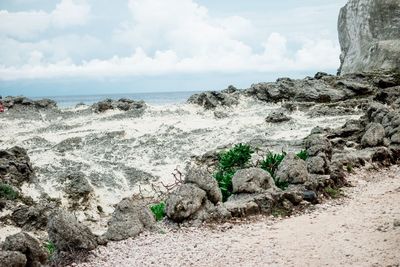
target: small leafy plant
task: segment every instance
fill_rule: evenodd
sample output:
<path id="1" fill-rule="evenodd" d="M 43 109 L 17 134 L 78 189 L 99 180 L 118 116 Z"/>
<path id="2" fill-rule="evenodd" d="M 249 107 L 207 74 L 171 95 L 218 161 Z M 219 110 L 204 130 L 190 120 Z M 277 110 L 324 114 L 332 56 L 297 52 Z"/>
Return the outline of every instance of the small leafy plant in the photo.
<path id="1" fill-rule="evenodd" d="M 18 193 L 9 185 L 2 183 L 0 185 L 0 198 L 4 198 L 9 200 L 13 200 L 17 198 L 18 197 Z"/>
<path id="2" fill-rule="evenodd" d="M 276 170 L 277 172 L 278 167 L 283 160 L 286 155 L 285 151 L 284 153 L 283 151 L 282 154 L 275 154 L 271 152 L 268 152 L 265 159 L 261 162 L 261 168 L 269 172 L 274 179 L 275 179 L 276 175 Z"/>
<path id="3" fill-rule="evenodd" d="M 348 163 L 346 167 L 348 173 L 353 173 L 353 167 L 352 163 Z"/>
<path id="4" fill-rule="evenodd" d="M 46 249 L 49 256 L 50 261 L 51 260 L 53 256 L 56 251 L 57 250 L 55 244 L 51 241 L 49 241 L 44 243 L 44 248 Z"/>
<path id="5" fill-rule="evenodd" d="M 162 220 L 165 216 L 165 204 L 164 202 L 160 202 L 160 203 L 153 205 L 150 208 L 154 215 L 157 221 L 158 221 Z"/>
<path id="6" fill-rule="evenodd" d="M 335 189 L 331 187 L 328 187 L 324 189 L 325 193 L 328 194 L 331 198 L 335 199 L 340 197 L 341 195 L 341 191 L 339 189 Z"/>
<path id="7" fill-rule="evenodd" d="M 243 144 L 237 144 L 231 149 L 227 151 L 223 152 L 219 155 L 219 164 L 216 173 L 213 175 L 218 182 L 218 184 L 223 196 L 223 201 L 226 201 L 232 193 L 232 178 L 237 170 L 240 169 L 245 168 L 251 158 L 251 156 L 254 152 L 250 145 Z"/>
<path id="8" fill-rule="evenodd" d="M 300 159 L 304 160 L 304 161 L 308 159 L 309 156 L 307 150 L 302 150 L 296 154 Z"/>

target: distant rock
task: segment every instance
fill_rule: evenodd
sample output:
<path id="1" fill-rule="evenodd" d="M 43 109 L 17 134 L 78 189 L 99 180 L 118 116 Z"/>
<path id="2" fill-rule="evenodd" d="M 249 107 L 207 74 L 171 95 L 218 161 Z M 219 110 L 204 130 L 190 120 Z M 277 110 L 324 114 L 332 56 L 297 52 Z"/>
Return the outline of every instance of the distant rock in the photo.
<path id="1" fill-rule="evenodd" d="M 343 74 L 365 71 L 372 71 L 380 69 L 400 69 L 400 25 L 399 21 L 400 13 L 400 5 L 399 0 L 349 0 L 345 7 L 341 8 L 338 24 L 339 38 L 342 52 L 340 57 L 341 61 L 341 66 L 339 72 Z"/>
<path id="2" fill-rule="evenodd" d="M 274 111 L 266 117 L 266 122 L 271 123 L 277 123 L 286 122 L 291 120 L 291 118 L 283 113 L 284 112 L 277 110 L 279 111 Z"/>
<path id="3" fill-rule="evenodd" d="M 220 92 L 215 91 L 205 92 L 193 95 L 186 101 L 191 104 L 195 104 L 203 107 L 206 109 L 214 109 L 220 106 L 226 107 L 230 107 L 238 104 L 239 92 L 236 88 L 232 87 L 228 87 L 230 88 L 223 90 Z"/>
<path id="4" fill-rule="evenodd" d="M 145 229 L 149 229 L 153 227 L 155 223 L 155 219 L 153 215 L 145 202 L 136 199 L 130 198 L 126 198 L 119 202 L 116 206 L 115 211 L 113 212 L 111 220 L 108 223 L 108 227 L 107 231 L 104 236 L 105 239 L 115 241 L 123 240 L 128 238 L 135 237 L 139 234 Z"/>
<path id="5" fill-rule="evenodd" d="M 138 110 L 143 110 L 147 107 L 144 101 L 137 101 L 129 99 L 123 98 L 122 98 L 118 100 L 107 99 L 99 102 L 92 105 L 92 108 L 95 112 L 100 113 L 104 112 L 108 110 L 113 110 L 115 109 L 123 111 Z"/>
<path id="6" fill-rule="evenodd" d="M 15 109 L 15 110 L 30 109 L 52 109 L 57 108 L 57 104 L 54 100 L 48 99 L 34 100 L 24 97 L 21 96 L 17 97 L 9 97 L 11 96 L 4 98 L 2 102 L 4 103 L 5 108 L 12 110 Z"/>

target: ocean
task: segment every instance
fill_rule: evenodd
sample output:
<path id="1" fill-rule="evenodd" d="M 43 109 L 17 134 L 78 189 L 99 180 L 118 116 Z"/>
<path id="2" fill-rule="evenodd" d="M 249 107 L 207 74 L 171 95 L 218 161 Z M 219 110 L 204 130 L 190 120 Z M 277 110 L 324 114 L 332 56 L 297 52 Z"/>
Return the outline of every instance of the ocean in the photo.
<path id="1" fill-rule="evenodd" d="M 198 93 L 198 91 L 183 91 L 179 92 L 162 92 L 140 93 L 116 94 L 87 95 L 56 96 L 36 97 L 32 97 L 32 99 L 37 99 L 48 98 L 56 101 L 60 108 L 66 108 L 75 107 L 79 103 L 83 103 L 89 105 L 109 98 L 115 100 L 122 98 L 127 98 L 135 100 L 143 100 L 147 103 L 151 105 L 179 104 L 185 103 L 188 98 L 192 95 Z"/>

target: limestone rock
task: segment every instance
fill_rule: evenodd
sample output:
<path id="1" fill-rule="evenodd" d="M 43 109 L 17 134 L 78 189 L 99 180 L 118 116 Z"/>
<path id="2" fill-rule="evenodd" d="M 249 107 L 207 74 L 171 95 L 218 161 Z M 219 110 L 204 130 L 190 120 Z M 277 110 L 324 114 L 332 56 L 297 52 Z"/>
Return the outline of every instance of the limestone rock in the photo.
<path id="1" fill-rule="evenodd" d="M 291 120 L 291 118 L 286 115 L 281 111 L 274 111 L 266 117 L 266 122 L 273 123 L 277 123 L 286 122 Z"/>
<path id="2" fill-rule="evenodd" d="M 259 193 L 271 188 L 275 189 L 275 184 L 273 179 L 269 173 L 262 169 L 258 168 L 250 168 L 238 170 L 235 174 L 232 179 L 233 193 Z"/>
<path id="3" fill-rule="evenodd" d="M 34 172 L 30 160 L 29 155 L 28 157 L 27 152 L 24 148 L 18 147 L 13 147 L 6 150 L 0 150 L 0 180 L 4 181 L 8 181 L 11 185 L 19 185 L 24 182 L 29 182 L 34 176 Z"/>
<path id="4" fill-rule="evenodd" d="M 309 175 L 307 170 L 307 166 L 306 162 L 293 153 L 288 153 L 283 160 L 279 166 L 276 175 L 277 179 L 281 182 L 286 182 L 294 184 L 299 184 L 303 183 L 307 181 Z"/>
<path id="5" fill-rule="evenodd" d="M 215 178 L 204 168 L 190 168 L 187 173 L 186 175 L 185 182 L 187 183 L 191 183 L 195 184 L 200 188 L 206 192 L 207 194 L 208 199 L 215 204 L 222 201 L 222 194 L 217 182 Z"/>
<path id="6" fill-rule="evenodd" d="M 361 142 L 362 146 L 367 147 L 374 147 L 379 145 L 382 144 L 385 137 L 385 130 L 383 126 L 381 124 L 377 123 L 372 123 L 367 126 L 367 129 L 361 140 Z"/>
<path id="7" fill-rule="evenodd" d="M 400 69 L 400 25 L 399 21 L 400 15 L 400 0 L 349 0 L 345 7 L 341 9 L 338 23 L 339 39 L 342 52 L 340 57 L 341 61 L 340 73 L 344 74 L 365 71 L 371 71 L 379 69 Z"/>
<path id="8" fill-rule="evenodd" d="M 0 266 L 3 267 L 25 267 L 27 264 L 27 260 L 25 256 L 25 255 L 20 252 L 16 251 L 0 251 Z"/>
<path id="9" fill-rule="evenodd" d="M 206 192 L 193 184 L 183 184 L 169 196 L 166 202 L 166 215 L 171 219 L 177 222 L 181 222 L 197 212 L 200 208 L 206 199 Z"/>

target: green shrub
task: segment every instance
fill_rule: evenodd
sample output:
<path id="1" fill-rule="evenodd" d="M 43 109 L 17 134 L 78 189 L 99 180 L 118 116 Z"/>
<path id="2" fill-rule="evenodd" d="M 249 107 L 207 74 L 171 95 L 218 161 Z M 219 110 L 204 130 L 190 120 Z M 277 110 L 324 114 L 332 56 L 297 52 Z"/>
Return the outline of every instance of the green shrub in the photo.
<path id="1" fill-rule="evenodd" d="M 283 160 L 286 154 L 285 152 L 282 152 L 282 154 L 275 154 L 271 152 L 268 152 L 265 159 L 261 162 L 261 168 L 269 172 L 274 179 L 276 178 L 276 171 L 278 168 L 278 167 Z"/>
<path id="2" fill-rule="evenodd" d="M 296 154 L 299 158 L 305 161 L 307 160 L 309 156 L 307 150 L 302 150 Z"/>
<path id="3" fill-rule="evenodd" d="M 353 173 L 353 167 L 352 163 L 348 163 L 346 167 L 348 173 Z"/>
<path id="4" fill-rule="evenodd" d="M 275 185 L 279 188 L 283 190 L 286 190 L 288 188 L 289 184 L 287 181 L 280 181 L 276 178 L 274 178 Z"/>
<path id="5" fill-rule="evenodd" d="M 51 260 L 53 256 L 56 251 L 56 247 L 54 243 L 51 241 L 47 241 L 49 242 L 45 242 L 44 245 L 45 249 L 46 249 L 49 256 L 50 261 Z"/>
<path id="6" fill-rule="evenodd" d="M 164 202 L 160 202 L 160 203 L 153 205 L 150 208 L 153 213 L 154 214 L 157 221 L 158 221 L 162 220 L 165 216 L 165 204 Z"/>
<path id="7" fill-rule="evenodd" d="M 331 198 L 335 199 L 340 197 L 341 195 L 341 190 L 339 189 L 335 189 L 331 187 L 328 187 L 324 189 L 325 193 L 329 195 Z"/>
<path id="8" fill-rule="evenodd" d="M 1 183 L 0 186 L 0 198 L 4 198 L 9 200 L 13 200 L 17 198 L 18 197 L 18 193 L 9 185 Z"/>
<path id="9" fill-rule="evenodd" d="M 219 162 L 216 173 L 215 172 L 214 176 L 218 183 L 220 189 L 223 196 L 223 201 L 226 201 L 232 193 L 232 178 L 237 170 L 245 168 L 251 158 L 251 156 L 254 152 L 250 145 L 243 144 L 237 144 L 231 149 L 227 151 L 223 152 L 219 155 Z"/>

